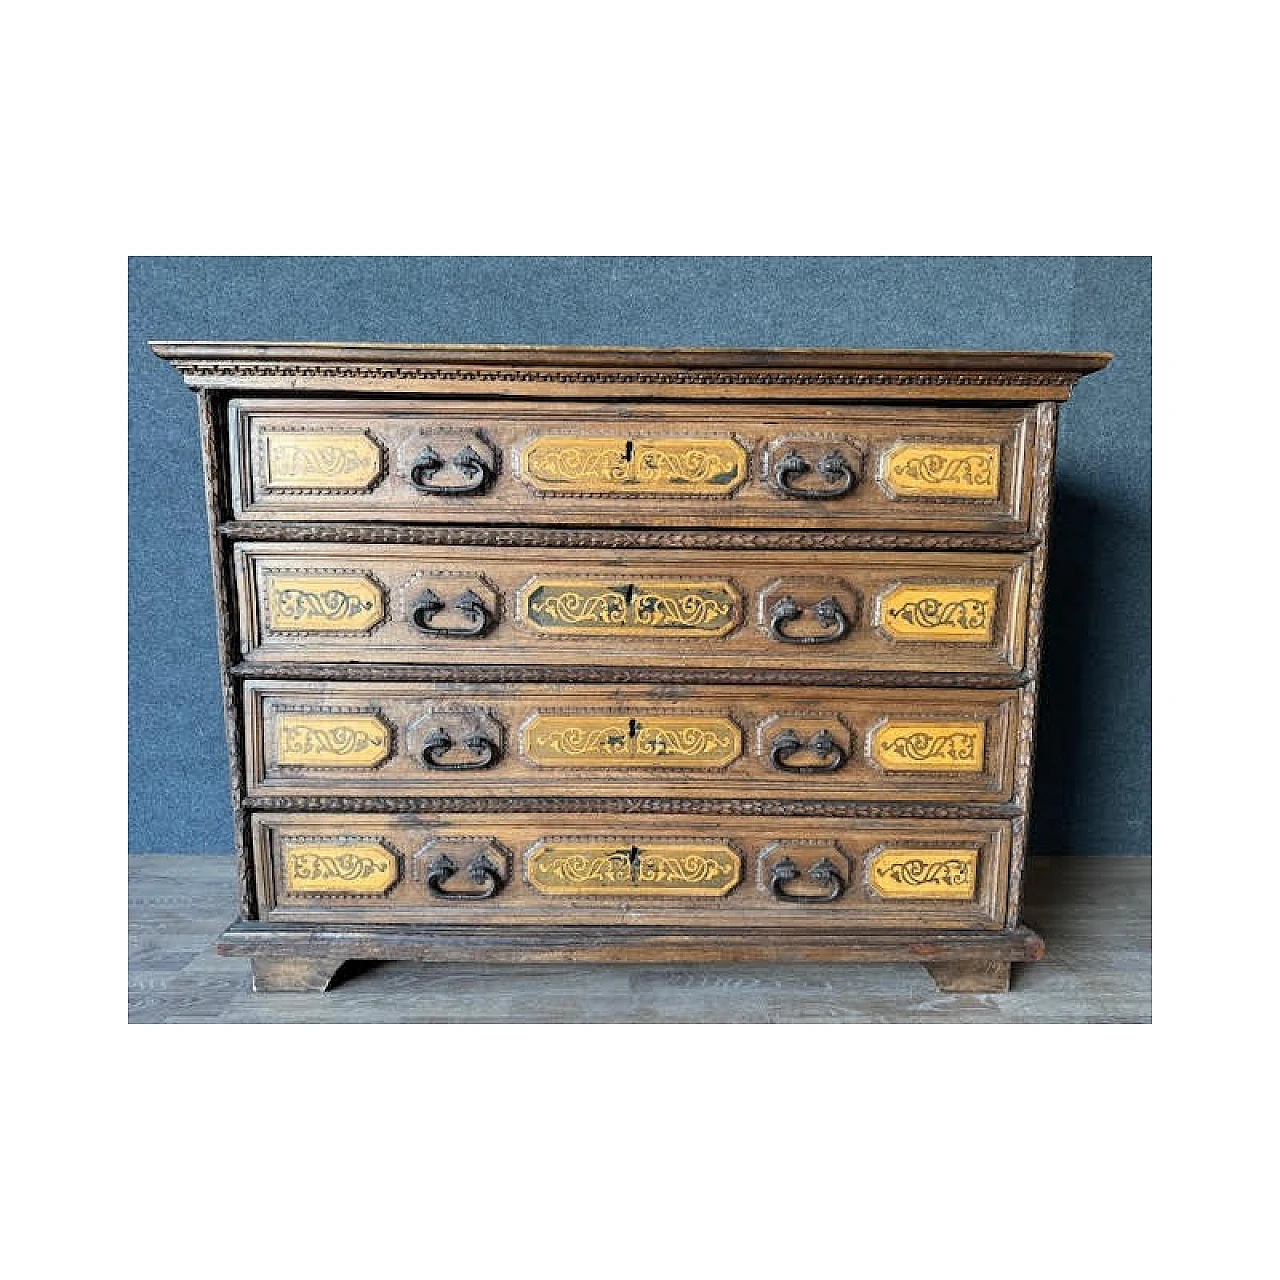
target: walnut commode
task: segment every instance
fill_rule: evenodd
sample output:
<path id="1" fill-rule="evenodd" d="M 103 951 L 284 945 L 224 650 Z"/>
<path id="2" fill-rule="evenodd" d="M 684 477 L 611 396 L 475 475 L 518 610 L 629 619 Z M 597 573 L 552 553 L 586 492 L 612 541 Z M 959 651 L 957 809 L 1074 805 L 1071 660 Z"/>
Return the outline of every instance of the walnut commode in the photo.
<path id="1" fill-rule="evenodd" d="M 218 940 L 221 954 L 251 956 L 255 990 L 324 989 L 347 958 L 540 962 L 920 961 L 944 990 L 1006 990 L 1012 961 L 1040 958 L 1043 942 L 1019 920 L 1033 753 L 1057 405 L 1107 354 L 794 350 L 762 351 L 154 342 L 198 393 L 239 862 L 240 916 Z"/>

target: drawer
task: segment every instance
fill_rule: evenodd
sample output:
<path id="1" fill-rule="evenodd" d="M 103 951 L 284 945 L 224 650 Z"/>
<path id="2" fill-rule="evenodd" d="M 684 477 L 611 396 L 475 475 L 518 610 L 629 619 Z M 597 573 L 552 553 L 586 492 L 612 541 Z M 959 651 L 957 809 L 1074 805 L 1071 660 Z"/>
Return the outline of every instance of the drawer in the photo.
<path id="1" fill-rule="evenodd" d="M 620 521 L 646 525 L 859 530 L 1026 532 L 1030 499 L 1029 448 L 1035 419 L 1032 407 L 726 406 L 524 404 L 417 400 L 387 400 L 233 399 L 229 412 L 233 510 L 238 518 L 256 520 L 583 524 Z"/>
<path id="2" fill-rule="evenodd" d="M 1010 842 L 1010 824 L 1001 820 L 855 821 L 825 818 L 772 820 L 689 817 L 650 819 L 594 815 L 469 816 L 255 815 L 252 838 L 265 919 L 283 922 L 370 922 L 652 924 L 793 924 L 799 926 L 999 928 L 1003 917 Z"/>
<path id="3" fill-rule="evenodd" d="M 470 665 L 517 665 L 551 669 L 667 666 L 686 673 L 728 668 L 739 676 L 744 670 L 884 672 L 974 672 L 1009 678 L 1023 662 L 1028 556 L 963 553 L 828 552 L 820 557 L 793 553 L 669 552 L 630 555 L 578 549 L 449 547 L 408 551 L 397 547 L 247 543 L 235 547 L 242 653 L 250 661 L 432 664 L 463 674 Z M 521 679 L 521 673 L 503 671 L 502 679 Z"/>
<path id="4" fill-rule="evenodd" d="M 421 685 L 248 681 L 245 687 L 245 744 L 249 796 L 446 796 L 564 795 L 577 797 L 666 796 L 1005 802 L 1012 794 L 1015 718 L 1022 694 L 1016 691 L 954 690 L 675 689 L 659 686 L 585 689 L 581 686 Z"/>

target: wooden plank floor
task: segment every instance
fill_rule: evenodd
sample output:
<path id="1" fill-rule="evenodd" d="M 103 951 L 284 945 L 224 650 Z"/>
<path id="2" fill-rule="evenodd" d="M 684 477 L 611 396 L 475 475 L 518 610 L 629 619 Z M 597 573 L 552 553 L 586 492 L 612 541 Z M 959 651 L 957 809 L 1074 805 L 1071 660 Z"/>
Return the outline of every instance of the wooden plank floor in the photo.
<path id="1" fill-rule="evenodd" d="M 875 965 L 534 966 L 446 965 L 406 962 L 346 966 L 328 994 L 252 994 L 247 960 L 215 956 L 213 942 L 235 913 L 235 864 L 225 857 L 145 855 L 130 857 L 129 1021 L 133 1023 L 844 1023 L 1146 1023 L 1151 1021 L 1151 860 L 1147 857 L 1062 857 L 1033 859 L 1028 872 L 1025 918 L 1046 938 L 1047 959 L 1014 967 L 1012 990 L 1002 995 L 939 994 L 923 969 L 913 964 Z"/>

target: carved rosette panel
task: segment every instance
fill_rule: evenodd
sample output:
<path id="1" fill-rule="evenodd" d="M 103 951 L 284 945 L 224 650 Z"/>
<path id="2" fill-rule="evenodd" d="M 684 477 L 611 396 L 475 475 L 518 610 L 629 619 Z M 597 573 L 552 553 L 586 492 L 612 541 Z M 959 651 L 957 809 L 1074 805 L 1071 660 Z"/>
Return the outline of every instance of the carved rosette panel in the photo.
<path id="1" fill-rule="evenodd" d="M 900 847 L 881 849 L 868 859 L 868 880 L 872 889 L 883 898 L 894 898 L 971 900 L 975 896 L 978 856 L 977 849 L 945 849 Z"/>
<path id="2" fill-rule="evenodd" d="M 887 772 L 981 772 L 985 762 L 985 723 L 980 721 L 954 721 L 895 719 L 886 720 L 875 729 L 870 740 L 871 760 Z"/>
<path id="3" fill-rule="evenodd" d="M 379 896 L 389 891 L 400 878 L 400 857 L 384 841 L 373 838 L 342 837 L 324 838 L 307 837 L 296 840 L 286 840 L 283 849 L 283 875 L 285 892 L 292 895 Z"/>
<path id="4" fill-rule="evenodd" d="M 733 439 L 680 437 L 623 439 L 616 437 L 595 437 L 550 435 L 538 437 L 522 450 L 517 461 L 520 477 L 535 491 L 575 494 L 581 496 L 624 494 L 632 496 L 727 496 L 737 489 L 747 477 L 748 457 L 746 450 Z"/>
<path id="5" fill-rule="evenodd" d="M 716 840 L 654 840 L 622 847 L 616 842 L 548 839 L 537 843 L 526 854 L 526 872 L 530 884 L 539 892 L 550 895 L 722 897 L 729 893 L 741 879 L 741 856 L 727 844 Z"/>
<path id="6" fill-rule="evenodd" d="M 391 755 L 393 748 L 393 730 L 377 713 L 282 711 L 277 715 L 275 728 L 276 762 L 280 767 L 337 769 L 372 769 L 384 763 Z"/>
<path id="7" fill-rule="evenodd" d="M 270 492 L 325 493 L 359 493 L 369 491 L 384 475 L 385 459 L 383 448 L 364 431 L 344 431 L 268 428 L 261 432 L 263 488 Z"/>
<path id="8" fill-rule="evenodd" d="M 381 585 L 367 574 L 317 571 L 280 572 L 268 570 L 263 577 L 264 629 L 275 634 L 318 633 L 366 633 L 381 623 L 386 617 L 385 593 Z"/>
<path id="9" fill-rule="evenodd" d="M 608 715 L 535 713 L 521 728 L 521 751 L 532 764 L 563 767 L 712 769 L 723 767 L 739 757 L 742 747 L 741 734 L 736 724 L 722 716 L 665 713 L 609 714 Z"/>
<path id="10" fill-rule="evenodd" d="M 1000 495 L 1000 444 L 954 445 L 927 443 L 900 444 L 883 456 L 881 478 L 885 488 L 893 497 L 955 498 L 975 500 L 994 500 Z"/>
<path id="11" fill-rule="evenodd" d="M 994 586 L 938 583 L 899 585 L 880 597 L 877 610 L 880 629 L 889 637 L 902 640 L 951 641 L 990 643 L 993 635 L 997 590 Z"/>
<path id="12" fill-rule="evenodd" d="M 534 578 L 518 590 L 519 617 L 528 625 L 543 633 L 602 635 L 668 635 L 723 636 L 734 629 L 741 617 L 741 598 L 737 590 L 726 581 L 667 581 L 616 583 L 586 579 L 558 580 Z"/>

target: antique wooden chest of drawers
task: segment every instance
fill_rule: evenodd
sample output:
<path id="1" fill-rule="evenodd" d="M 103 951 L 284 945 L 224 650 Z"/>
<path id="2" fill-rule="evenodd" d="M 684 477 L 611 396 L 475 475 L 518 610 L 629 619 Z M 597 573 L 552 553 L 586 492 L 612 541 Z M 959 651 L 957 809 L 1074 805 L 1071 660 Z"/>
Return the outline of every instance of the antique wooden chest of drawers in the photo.
<path id="1" fill-rule="evenodd" d="M 1004 990 L 1013 961 L 1039 958 L 1043 943 L 1020 919 L 1058 406 L 1106 354 L 784 350 L 756 351 L 153 342 L 198 392 L 239 864 L 239 918 L 218 941 L 222 954 L 251 956 L 256 989 L 325 989 L 345 959 L 684 961 L 921 961 L 944 990 Z"/>

